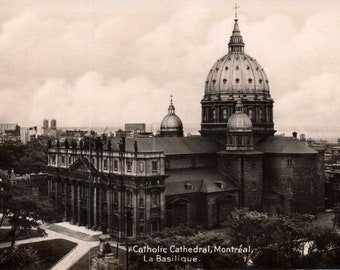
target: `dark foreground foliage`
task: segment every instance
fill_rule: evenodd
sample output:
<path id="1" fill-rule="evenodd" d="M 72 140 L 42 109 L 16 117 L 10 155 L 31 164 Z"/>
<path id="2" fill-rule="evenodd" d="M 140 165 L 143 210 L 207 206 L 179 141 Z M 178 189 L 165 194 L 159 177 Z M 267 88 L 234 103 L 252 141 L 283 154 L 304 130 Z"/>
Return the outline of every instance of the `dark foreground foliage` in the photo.
<path id="1" fill-rule="evenodd" d="M 49 269 L 74 248 L 78 244 L 62 239 L 56 239 L 54 240 L 50 240 L 25 244 L 11 248 L 0 249 L 0 269 Z"/>
<path id="2" fill-rule="evenodd" d="M 265 214 L 246 210 L 236 210 L 226 224 L 225 232 L 221 231 L 204 231 L 183 226 L 166 230 L 133 244 L 141 247 L 145 246 L 156 247 L 160 246 L 168 248 L 172 245 L 178 247 L 184 246 L 191 247 L 221 246 L 226 247 L 251 247 L 250 251 L 240 252 L 237 248 L 235 252 L 216 252 L 193 254 L 182 252 L 161 255 L 167 256 L 176 255 L 186 257 L 198 257 L 198 262 L 186 262 L 180 261 L 160 262 L 156 260 L 156 254 L 152 252 L 130 252 L 130 269 L 291 269 L 302 268 L 306 269 L 323 268 L 340 269 L 340 236 L 329 229 L 315 227 L 311 221 L 298 217 L 291 218 L 283 217 L 272 217 Z"/>

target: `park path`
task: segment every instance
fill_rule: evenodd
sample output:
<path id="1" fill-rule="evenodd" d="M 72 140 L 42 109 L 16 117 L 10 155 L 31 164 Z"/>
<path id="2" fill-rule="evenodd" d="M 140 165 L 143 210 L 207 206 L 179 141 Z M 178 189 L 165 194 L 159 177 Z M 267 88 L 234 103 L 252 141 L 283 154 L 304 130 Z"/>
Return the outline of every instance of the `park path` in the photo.
<path id="1" fill-rule="evenodd" d="M 59 235 L 59 239 L 60 238 L 71 241 L 77 243 L 77 246 L 72 250 L 68 253 L 51 268 L 53 270 L 64 270 L 68 269 L 83 257 L 90 249 L 99 245 L 99 241 L 85 241 L 59 232 L 55 232 L 48 229 L 47 228 L 47 233 L 53 232 L 53 234 Z"/>
<path id="2" fill-rule="evenodd" d="M 75 225 L 68 225 L 65 223 L 58 224 L 66 228 L 66 235 L 62 231 L 58 232 L 48 229 L 48 227 L 45 228 L 47 235 L 43 237 L 38 237 L 16 241 L 16 245 L 37 242 L 50 240 L 57 239 L 64 239 L 72 242 L 77 243 L 77 246 L 68 253 L 51 268 L 53 270 L 64 270 L 68 269 L 87 253 L 90 249 L 99 245 L 99 241 L 95 240 L 89 241 L 79 239 L 77 232 L 79 230 L 79 226 L 77 231 L 76 230 L 74 234 L 75 238 L 68 234 L 70 230 L 74 229 Z M 0 243 L 0 248 L 10 247 L 10 241 L 5 243 Z M 82 229 L 84 234 L 88 233 L 88 235 L 94 235 L 93 231 Z"/>

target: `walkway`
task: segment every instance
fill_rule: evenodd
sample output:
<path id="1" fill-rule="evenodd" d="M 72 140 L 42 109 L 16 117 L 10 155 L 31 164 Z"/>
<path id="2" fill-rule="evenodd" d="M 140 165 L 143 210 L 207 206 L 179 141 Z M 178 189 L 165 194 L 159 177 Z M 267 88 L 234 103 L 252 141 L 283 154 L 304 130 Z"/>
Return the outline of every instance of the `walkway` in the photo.
<path id="1" fill-rule="evenodd" d="M 88 230 L 84 228 L 78 226 L 72 225 L 66 222 L 62 222 L 64 223 L 59 223 L 48 226 L 45 229 L 48 235 L 42 238 L 38 237 L 16 241 L 16 245 L 50 240 L 55 239 L 64 239 L 72 242 L 77 243 L 77 246 L 63 257 L 51 270 L 64 270 L 68 269 L 87 253 L 90 249 L 99 245 L 98 239 L 102 232 Z M 10 247 L 10 241 L 5 243 L 0 243 L 0 248 Z M 54 231 L 57 230 L 58 232 Z"/>

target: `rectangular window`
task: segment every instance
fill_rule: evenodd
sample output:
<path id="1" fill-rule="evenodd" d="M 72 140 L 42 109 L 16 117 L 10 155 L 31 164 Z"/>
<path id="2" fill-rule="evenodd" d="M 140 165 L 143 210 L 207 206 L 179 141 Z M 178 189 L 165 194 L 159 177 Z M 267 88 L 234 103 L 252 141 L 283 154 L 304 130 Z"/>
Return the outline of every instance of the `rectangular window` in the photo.
<path id="1" fill-rule="evenodd" d="M 226 120 L 227 118 L 227 109 L 223 109 L 222 114 L 223 120 Z"/>
<path id="2" fill-rule="evenodd" d="M 54 155 L 52 156 L 51 157 L 51 162 L 52 164 L 56 164 L 56 156 Z"/>
<path id="3" fill-rule="evenodd" d="M 126 206 L 132 206 L 132 192 L 130 191 L 126 191 Z"/>
<path id="4" fill-rule="evenodd" d="M 287 185 L 288 183 L 288 188 L 290 188 L 291 190 L 292 186 L 292 179 L 290 178 L 286 181 L 288 182 Z"/>
<path id="5" fill-rule="evenodd" d="M 290 167 L 292 166 L 292 160 L 293 159 L 289 158 L 287 160 L 287 166 Z"/>
<path id="6" fill-rule="evenodd" d="M 193 191 L 193 185 L 190 183 L 186 183 L 185 186 L 188 192 L 189 191 Z"/>
<path id="7" fill-rule="evenodd" d="M 61 164 L 65 164 L 65 156 L 63 154 L 61 157 Z"/>
<path id="8" fill-rule="evenodd" d="M 118 171 L 118 160 L 114 160 L 114 171 Z"/>
<path id="9" fill-rule="evenodd" d="M 103 161 L 103 169 L 106 170 L 107 170 L 107 165 L 108 163 L 106 157 Z"/>
<path id="10" fill-rule="evenodd" d="M 131 172 L 132 165 L 132 161 L 127 161 L 127 172 Z"/>
<path id="11" fill-rule="evenodd" d="M 71 164 L 72 162 L 72 156 L 69 156 L 68 159 L 68 164 Z"/>
<path id="12" fill-rule="evenodd" d="M 152 172 L 157 172 L 158 170 L 158 165 L 157 161 L 152 161 Z"/>

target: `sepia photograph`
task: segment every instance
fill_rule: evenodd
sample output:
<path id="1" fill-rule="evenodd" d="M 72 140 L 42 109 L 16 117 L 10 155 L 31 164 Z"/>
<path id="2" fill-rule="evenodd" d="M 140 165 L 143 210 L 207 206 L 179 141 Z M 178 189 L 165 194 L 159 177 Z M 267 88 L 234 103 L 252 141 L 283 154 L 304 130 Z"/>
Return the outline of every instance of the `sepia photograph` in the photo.
<path id="1" fill-rule="evenodd" d="M 0 269 L 106 270 L 141 269 L 184 270 L 262 269 L 340 269 L 340 2 L 336 0 L 252 0 L 124 0 L 0 0 L 0 158 Z"/>

